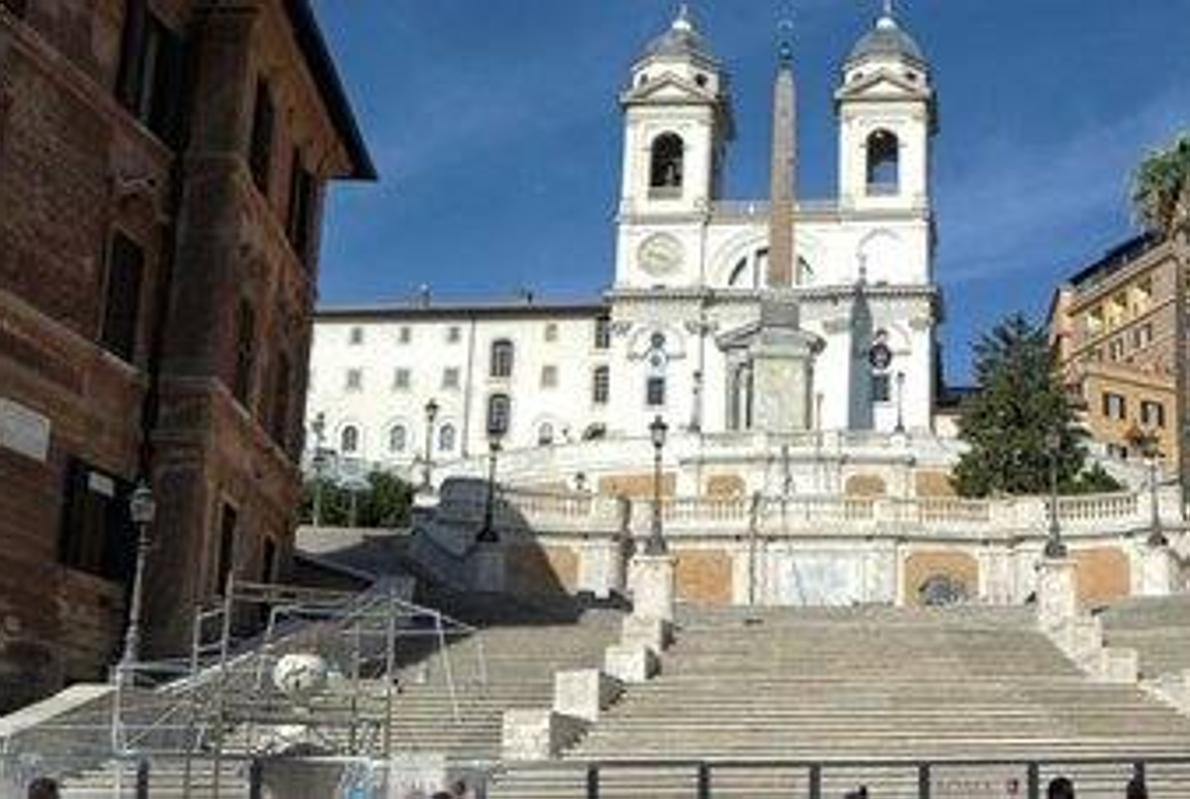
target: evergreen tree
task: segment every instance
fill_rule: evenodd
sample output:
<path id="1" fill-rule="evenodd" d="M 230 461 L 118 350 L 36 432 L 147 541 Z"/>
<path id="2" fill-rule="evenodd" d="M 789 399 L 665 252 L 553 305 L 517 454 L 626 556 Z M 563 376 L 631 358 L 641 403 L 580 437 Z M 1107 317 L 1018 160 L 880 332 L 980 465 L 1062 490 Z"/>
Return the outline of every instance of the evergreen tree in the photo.
<path id="1" fill-rule="evenodd" d="M 1034 325 L 1020 313 L 1006 318 L 974 346 L 977 392 L 964 409 L 959 423 L 960 437 L 970 446 L 955 469 L 955 486 L 962 496 L 1044 494 L 1050 491 L 1051 458 L 1055 459 L 1060 491 L 1064 493 L 1080 493 L 1091 489 L 1108 490 L 1119 486 L 1102 469 L 1082 475 L 1086 452 L 1081 443 L 1082 433 L 1075 425 L 1075 412 L 1062 385 L 1054 355 L 1044 329 Z"/>
<path id="2" fill-rule="evenodd" d="M 383 528 L 403 527 L 409 525 L 413 494 L 413 487 L 390 473 L 377 470 L 367 475 L 367 488 L 353 488 L 328 478 L 307 480 L 304 486 L 302 504 L 299 517 L 302 524 L 313 524 L 314 496 L 321 482 L 321 524 L 325 526 L 350 526 L 354 504 L 355 526 Z"/>

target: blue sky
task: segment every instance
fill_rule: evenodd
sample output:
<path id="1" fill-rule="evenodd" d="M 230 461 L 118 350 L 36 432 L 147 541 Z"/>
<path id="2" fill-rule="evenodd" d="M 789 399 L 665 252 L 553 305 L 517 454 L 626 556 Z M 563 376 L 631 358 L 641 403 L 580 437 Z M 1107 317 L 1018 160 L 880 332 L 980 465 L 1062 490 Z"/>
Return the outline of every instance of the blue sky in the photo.
<path id="1" fill-rule="evenodd" d="M 315 5 L 382 177 L 378 184 L 337 185 L 328 207 L 322 260 L 321 301 L 331 303 L 404 299 L 425 282 L 438 297 L 511 296 L 524 286 L 547 298 L 593 297 L 609 284 L 613 270 L 613 215 L 618 193 L 621 120 L 615 97 L 642 45 L 670 22 L 677 4 L 660 0 L 316 0 Z M 945 292 L 946 320 L 942 334 L 948 380 L 966 380 L 972 339 L 1003 315 L 1018 309 L 1040 316 L 1055 283 L 1134 230 L 1127 201 L 1128 174 L 1145 151 L 1190 125 L 1190 49 L 1185 46 L 1190 0 L 899 0 L 898 16 L 927 52 L 939 94 L 941 131 L 935 142 L 934 196 L 939 232 L 936 272 Z M 836 131 L 831 99 L 840 61 L 878 14 L 878 0 L 704 0 L 691 3 L 700 26 L 731 73 L 738 134 L 728 160 L 727 197 L 763 197 L 767 192 L 767 156 L 776 24 L 794 7 L 799 98 L 799 193 L 810 198 L 832 196 L 836 178 Z"/>

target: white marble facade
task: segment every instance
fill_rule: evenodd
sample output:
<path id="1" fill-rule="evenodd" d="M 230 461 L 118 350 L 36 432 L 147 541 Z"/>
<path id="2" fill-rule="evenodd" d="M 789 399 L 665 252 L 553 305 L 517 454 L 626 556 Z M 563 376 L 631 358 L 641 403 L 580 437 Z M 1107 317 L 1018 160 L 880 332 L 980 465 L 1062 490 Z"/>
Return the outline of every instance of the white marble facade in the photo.
<path id="1" fill-rule="evenodd" d="M 721 168 L 733 128 L 726 72 L 684 12 L 633 64 L 620 97 L 624 114 L 623 175 L 610 289 L 587 305 L 532 302 L 447 305 L 430 300 L 406 305 L 321 308 L 316 321 L 308 415 L 326 419 L 324 445 L 346 456 L 377 463 L 408 464 L 425 454 L 427 401 L 438 402 L 431 452 L 435 462 L 485 452 L 491 397 L 508 396 L 506 448 L 523 448 L 600 436 L 641 437 L 657 413 L 675 430 L 709 433 L 749 430 L 754 413 L 748 347 L 757 331 L 768 244 L 768 202 L 720 198 Z M 928 165 L 935 116 L 930 71 L 917 47 L 890 17 L 883 17 L 843 62 L 834 115 L 839 132 L 839 187 L 833 200 L 800 200 L 794 219 L 800 279 L 794 288 L 802 329 L 820 340 L 812 371 L 810 427 L 819 430 L 931 433 L 941 301 L 932 268 L 933 226 Z M 825 124 L 833 109 L 802 108 L 807 124 Z M 510 371 L 497 365 L 504 340 L 513 348 Z"/>

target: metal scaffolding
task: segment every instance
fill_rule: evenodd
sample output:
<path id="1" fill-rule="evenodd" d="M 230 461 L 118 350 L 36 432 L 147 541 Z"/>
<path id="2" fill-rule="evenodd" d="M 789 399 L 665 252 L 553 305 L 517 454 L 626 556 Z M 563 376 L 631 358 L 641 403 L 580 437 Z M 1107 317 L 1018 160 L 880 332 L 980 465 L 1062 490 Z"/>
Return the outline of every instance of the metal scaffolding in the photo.
<path id="1" fill-rule="evenodd" d="M 432 662 L 458 722 L 461 718 L 456 670 L 448 647 L 476 630 L 435 610 L 402 599 L 396 583 L 385 582 L 359 593 L 231 580 L 221 600 L 195 609 L 189 655 L 184 659 L 124 664 L 115 668 L 110 692 L 21 734 L 0 740 L 7 764 L 40 764 L 39 771 L 63 777 L 88 769 L 109 775 L 113 796 L 125 796 L 158 767 L 180 768 L 183 797 L 201 783 L 204 796 L 219 798 L 224 774 L 256 770 L 253 765 L 272 758 L 313 757 L 389 763 L 394 753 L 393 719 L 399 714 L 399 686 L 411 668 L 423 670 Z M 468 680 L 486 683 L 486 666 L 481 641 L 476 639 L 476 661 L 469 670 Z"/>

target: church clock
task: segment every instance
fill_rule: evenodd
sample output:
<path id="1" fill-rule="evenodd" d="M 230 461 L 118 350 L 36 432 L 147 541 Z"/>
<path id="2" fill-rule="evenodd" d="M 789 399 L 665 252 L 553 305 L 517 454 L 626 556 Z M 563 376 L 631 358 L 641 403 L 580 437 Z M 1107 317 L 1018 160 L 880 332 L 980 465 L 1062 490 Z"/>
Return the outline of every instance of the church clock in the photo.
<path id="1" fill-rule="evenodd" d="M 664 275 L 677 271 L 681 266 L 684 254 L 682 245 L 676 238 L 668 234 L 661 233 L 650 236 L 641 244 L 638 253 L 638 263 L 643 270 L 651 275 L 658 276 Z"/>

